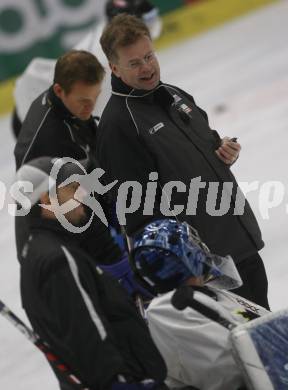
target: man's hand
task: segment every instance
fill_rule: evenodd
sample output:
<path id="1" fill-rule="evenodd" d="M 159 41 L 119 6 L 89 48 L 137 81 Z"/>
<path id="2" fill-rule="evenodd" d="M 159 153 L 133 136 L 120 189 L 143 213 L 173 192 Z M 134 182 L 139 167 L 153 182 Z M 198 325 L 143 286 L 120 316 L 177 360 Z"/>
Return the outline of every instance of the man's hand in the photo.
<path id="1" fill-rule="evenodd" d="M 221 145 L 215 152 L 220 160 L 224 162 L 224 163 L 228 165 L 231 165 L 238 159 L 241 148 L 241 145 L 237 142 L 232 141 L 229 137 L 225 137 L 222 139 L 222 143 Z"/>
<path id="2" fill-rule="evenodd" d="M 103 271 L 108 273 L 122 285 L 126 290 L 131 297 L 139 295 L 145 300 L 150 300 L 155 297 L 135 280 L 134 274 L 131 268 L 129 263 L 128 254 L 125 252 L 118 262 L 111 264 L 107 265 L 103 264 L 98 264 Z"/>

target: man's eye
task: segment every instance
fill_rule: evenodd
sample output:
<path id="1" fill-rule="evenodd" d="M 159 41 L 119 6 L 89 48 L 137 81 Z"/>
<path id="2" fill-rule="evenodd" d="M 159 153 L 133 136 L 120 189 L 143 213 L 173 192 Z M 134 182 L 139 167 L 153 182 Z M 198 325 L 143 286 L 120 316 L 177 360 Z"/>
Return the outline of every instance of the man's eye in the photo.
<path id="1" fill-rule="evenodd" d="M 132 68 L 136 68 L 139 67 L 140 63 L 141 62 L 132 62 L 131 64 L 130 62 L 130 67 Z"/>

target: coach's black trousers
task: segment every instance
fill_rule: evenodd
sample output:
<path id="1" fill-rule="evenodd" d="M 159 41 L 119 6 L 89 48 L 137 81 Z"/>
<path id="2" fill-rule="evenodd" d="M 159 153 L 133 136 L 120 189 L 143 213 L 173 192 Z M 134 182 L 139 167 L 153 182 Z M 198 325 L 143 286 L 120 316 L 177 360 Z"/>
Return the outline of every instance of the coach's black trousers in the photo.
<path id="1" fill-rule="evenodd" d="M 231 291 L 232 292 L 252 301 L 265 308 L 270 310 L 268 300 L 268 282 L 266 273 L 262 258 L 257 253 L 243 260 L 236 265 L 243 282 L 243 286 L 239 288 Z"/>

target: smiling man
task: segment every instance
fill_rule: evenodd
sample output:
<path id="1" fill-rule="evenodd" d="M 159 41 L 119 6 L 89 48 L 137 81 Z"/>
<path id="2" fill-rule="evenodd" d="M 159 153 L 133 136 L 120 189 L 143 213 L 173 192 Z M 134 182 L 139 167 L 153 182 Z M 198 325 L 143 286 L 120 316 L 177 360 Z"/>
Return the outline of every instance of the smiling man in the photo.
<path id="1" fill-rule="evenodd" d="M 132 235 L 152 220 L 169 216 L 176 217 L 175 209 L 181 207 L 181 214 L 177 213 L 179 220 L 187 222 L 199 231 L 200 236 L 214 252 L 224 256 L 230 254 L 236 263 L 245 285 L 237 293 L 267 308 L 267 279 L 263 263 L 258 252 L 264 245 L 255 216 L 240 190 L 230 167 L 238 158 L 241 147 L 237 140 L 226 137 L 221 138 L 216 131 L 210 128 L 207 113 L 196 105 L 193 97 L 178 87 L 162 83 L 160 79 L 160 69 L 149 31 L 143 22 L 131 15 L 118 15 L 105 27 L 100 41 L 104 52 L 108 58 L 112 72 L 112 95 L 102 115 L 98 133 L 97 146 L 97 156 L 102 168 L 107 172 L 107 183 L 117 179 L 120 185 L 125 181 L 141 183 L 142 193 L 138 193 L 138 210 L 126 214 L 126 228 L 128 235 Z M 240 193 L 244 206 L 240 214 L 234 206 Z M 209 195 L 210 184 L 217 185 L 216 198 L 211 201 Z M 197 207 L 188 209 L 190 192 L 197 200 Z M 201 182 L 201 188 L 189 190 L 192 182 L 199 178 Z M 216 206 L 222 198 L 226 211 L 221 214 Z M 228 197 L 228 187 L 232 189 Z M 172 181 L 173 186 L 166 190 Z"/>
<path id="2" fill-rule="evenodd" d="M 136 89 L 145 90 L 152 90 L 159 84 L 160 78 L 160 68 L 150 38 L 145 35 L 136 41 L 134 45 L 129 46 L 119 47 L 117 54 L 119 60 L 111 63 L 111 68 L 114 74 L 126 84 Z M 145 53 L 144 57 L 142 59 L 143 53 Z"/>

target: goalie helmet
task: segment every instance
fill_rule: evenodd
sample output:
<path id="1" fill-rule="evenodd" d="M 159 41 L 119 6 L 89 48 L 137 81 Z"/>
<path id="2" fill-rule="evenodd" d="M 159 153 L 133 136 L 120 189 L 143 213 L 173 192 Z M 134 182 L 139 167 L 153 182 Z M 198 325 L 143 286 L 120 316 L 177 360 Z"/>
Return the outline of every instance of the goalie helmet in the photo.
<path id="1" fill-rule="evenodd" d="M 146 0 L 109 0 L 106 4 L 105 12 L 108 20 L 109 21 L 115 16 L 121 13 L 125 13 L 136 16 L 141 19 L 146 24 L 149 29 L 152 39 L 157 39 L 160 35 L 162 27 L 162 23 L 159 14 L 158 8 L 153 5 L 150 1 Z"/>
<path id="2" fill-rule="evenodd" d="M 135 237 L 133 250 L 131 254 L 132 264 L 136 274 L 146 282 L 154 293 L 164 293 L 176 288 L 182 284 L 192 276 L 197 277 L 203 276 L 207 279 L 213 277 L 219 277 L 223 274 L 217 264 L 221 264 L 225 258 L 211 254 L 209 250 L 199 237 L 196 230 L 192 228 L 186 223 L 180 223 L 175 220 L 169 219 L 166 219 L 153 222 L 147 225 L 141 233 Z"/>

